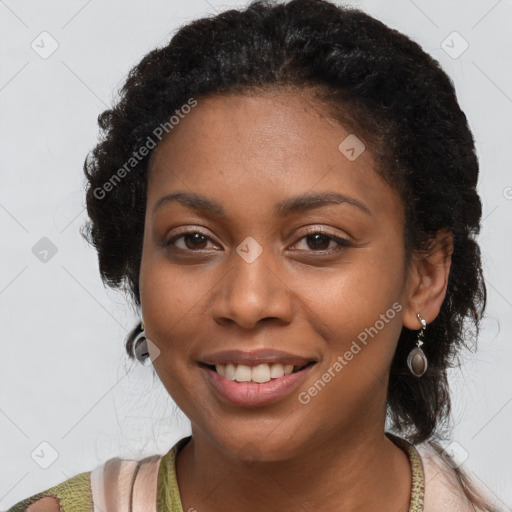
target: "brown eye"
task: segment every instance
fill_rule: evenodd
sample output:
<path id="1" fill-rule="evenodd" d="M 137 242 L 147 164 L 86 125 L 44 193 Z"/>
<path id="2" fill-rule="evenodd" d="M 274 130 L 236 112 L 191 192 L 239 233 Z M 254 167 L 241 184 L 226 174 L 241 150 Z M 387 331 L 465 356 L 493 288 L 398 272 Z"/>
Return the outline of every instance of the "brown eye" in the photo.
<path id="1" fill-rule="evenodd" d="M 353 246 L 352 244 L 346 240 L 326 232 L 316 230 L 309 233 L 298 241 L 305 240 L 306 242 L 307 250 L 315 252 L 334 252 L 342 250 L 344 248 Z"/>
<path id="2" fill-rule="evenodd" d="M 195 233 L 189 234 L 183 236 L 187 248 L 192 249 L 203 249 L 205 245 L 207 240 L 205 236 L 199 233 Z"/>
<path id="3" fill-rule="evenodd" d="M 332 239 L 324 234 L 320 233 L 309 235 L 305 237 L 308 242 L 308 246 L 313 249 L 325 250 L 329 248 L 329 245 Z"/>
<path id="4" fill-rule="evenodd" d="M 207 249 L 207 245 L 210 240 L 207 236 L 199 232 L 195 231 L 185 232 L 173 237 L 165 243 L 165 247 L 172 247 L 177 249 L 186 251 L 187 250 L 191 251 Z M 182 239 L 183 243 L 179 243 L 177 242 Z"/>

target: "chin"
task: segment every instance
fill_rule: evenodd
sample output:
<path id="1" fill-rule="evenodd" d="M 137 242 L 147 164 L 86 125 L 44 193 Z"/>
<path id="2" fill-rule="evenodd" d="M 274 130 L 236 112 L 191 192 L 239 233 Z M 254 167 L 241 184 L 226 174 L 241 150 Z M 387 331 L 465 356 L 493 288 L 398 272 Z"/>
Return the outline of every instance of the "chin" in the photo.
<path id="1" fill-rule="evenodd" d="M 216 446 L 228 456 L 243 463 L 267 462 L 288 460 L 300 456 L 308 439 L 298 439 L 290 434 L 289 428 L 279 432 L 279 427 L 269 425 L 266 431 L 248 422 L 245 427 L 237 423 L 228 426 L 220 432 L 215 432 L 210 436 Z"/>

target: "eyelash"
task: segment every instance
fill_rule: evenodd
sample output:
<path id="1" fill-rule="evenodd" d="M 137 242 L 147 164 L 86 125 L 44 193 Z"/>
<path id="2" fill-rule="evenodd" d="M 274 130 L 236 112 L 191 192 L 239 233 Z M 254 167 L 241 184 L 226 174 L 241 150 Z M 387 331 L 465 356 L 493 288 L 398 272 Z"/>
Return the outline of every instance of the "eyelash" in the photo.
<path id="1" fill-rule="evenodd" d="M 346 248 L 354 246 L 347 240 L 334 235 L 328 232 L 317 229 L 313 229 L 306 232 L 305 235 L 298 239 L 297 242 L 298 242 L 312 235 L 319 234 L 328 238 L 328 240 L 336 242 L 339 245 L 334 249 L 310 250 L 309 252 L 324 254 L 329 254 L 340 251 Z M 179 239 L 188 235 L 199 234 L 203 236 L 208 241 L 213 241 L 212 239 L 202 232 L 198 230 L 191 230 L 182 232 L 174 236 L 164 243 L 164 247 L 170 247 Z M 198 253 L 206 249 L 195 250 L 191 249 L 176 248 L 178 252 L 194 252 Z M 301 253 L 305 251 L 297 251 Z"/>

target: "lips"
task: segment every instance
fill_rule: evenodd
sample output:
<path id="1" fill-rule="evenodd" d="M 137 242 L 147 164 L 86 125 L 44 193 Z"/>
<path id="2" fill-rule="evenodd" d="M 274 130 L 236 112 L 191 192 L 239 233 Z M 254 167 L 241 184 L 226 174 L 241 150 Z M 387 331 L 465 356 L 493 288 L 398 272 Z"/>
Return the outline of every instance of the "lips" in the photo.
<path id="1" fill-rule="evenodd" d="M 276 378 L 280 378 L 291 373 L 299 371 L 309 364 L 315 364 L 315 360 L 289 353 L 268 349 L 260 349 L 256 351 L 248 352 L 236 350 L 220 352 L 207 356 L 202 359 L 202 363 L 211 369 L 231 380 L 235 380 L 238 382 L 251 382 L 264 383 Z"/>
<path id="2" fill-rule="evenodd" d="M 261 349 L 256 351 L 246 352 L 237 350 L 220 352 L 202 357 L 199 365 L 203 370 L 214 391 L 220 399 L 233 405 L 245 407 L 253 407 L 267 405 L 283 399 L 299 386 L 316 363 L 316 359 L 269 349 Z"/>
<path id="3" fill-rule="evenodd" d="M 295 367 L 302 367 L 312 361 L 316 362 L 315 358 L 302 356 L 272 349 L 259 349 L 254 351 L 231 350 L 218 352 L 210 355 L 206 355 L 200 358 L 201 363 L 212 366 L 219 364 L 225 365 L 229 363 L 236 364 L 243 364 L 249 366 L 255 366 L 259 364 L 273 364 L 292 365 Z"/>

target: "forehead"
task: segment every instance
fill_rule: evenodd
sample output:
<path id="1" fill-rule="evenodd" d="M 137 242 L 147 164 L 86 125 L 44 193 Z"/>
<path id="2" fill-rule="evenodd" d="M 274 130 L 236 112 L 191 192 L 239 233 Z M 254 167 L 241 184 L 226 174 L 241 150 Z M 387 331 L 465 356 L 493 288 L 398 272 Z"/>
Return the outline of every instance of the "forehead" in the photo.
<path id="1" fill-rule="evenodd" d="M 148 205 L 154 204 L 162 194 L 178 190 L 189 190 L 235 203 L 245 195 L 245 201 L 250 196 L 251 201 L 272 199 L 276 201 L 284 196 L 314 191 L 335 190 L 358 197 L 378 210 L 399 207 L 399 197 L 375 171 L 373 157 L 368 149 L 362 150 L 364 141 L 329 116 L 327 107 L 307 94 L 285 91 L 243 95 L 220 95 L 197 99 L 197 106 L 181 118 L 179 122 L 154 150 L 148 170 Z M 347 144 L 362 152 L 356 159 L 349 159 L 344 152 Z"/>

